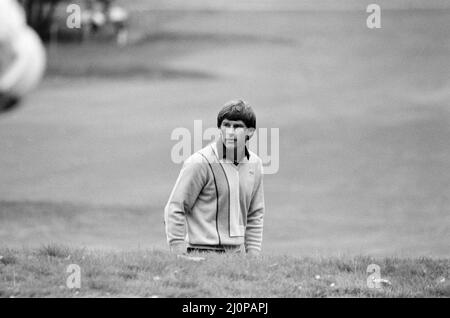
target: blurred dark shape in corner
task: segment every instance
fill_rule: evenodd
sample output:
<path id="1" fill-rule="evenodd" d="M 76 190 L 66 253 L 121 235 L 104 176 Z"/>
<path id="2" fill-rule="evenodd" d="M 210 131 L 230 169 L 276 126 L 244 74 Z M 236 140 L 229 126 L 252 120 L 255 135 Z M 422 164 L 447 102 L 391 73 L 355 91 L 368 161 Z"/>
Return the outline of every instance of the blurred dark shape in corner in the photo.
<path id="1" fill-rule="evenodd" d="M 41 80 L 45 70 L 46 62 L 46 53 L 43 45 L 39 37 L 34 30 L 27 25 L 24 11 L 16 0 L 0 0 L 0 114 L 11 110 L 18 106 L 20 101 L 34 89 Z"/>
<path id="2" fill-rule="evenodd" d="M 13 109 L 21 103 L 18 102 L 20 102 L 19 98 L 16 97 L 11 95 L 3 94 L 0 91 L 0 113 L 8 112 L 9 111 Z"/>

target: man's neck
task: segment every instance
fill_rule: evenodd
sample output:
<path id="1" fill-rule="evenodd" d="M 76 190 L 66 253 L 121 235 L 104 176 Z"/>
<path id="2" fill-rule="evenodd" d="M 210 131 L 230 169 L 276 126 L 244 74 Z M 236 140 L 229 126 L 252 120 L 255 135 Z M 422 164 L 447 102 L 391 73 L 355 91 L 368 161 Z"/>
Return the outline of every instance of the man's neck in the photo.
<path id="1" fill-rule="evenodd" d="M 238 164 L 242 161 L 245 156 L 249 156 L 246 143 L 243 147 L 238 147 L 232 148 L 230 149 L 225 146 L 222 139 L 219 139 L 217 143 L 217 148 L 219 155 L 219 159 L 226 159 L 231 161 L 235 164 L 237 165 Z"/>
<path id="2" fill-rule="evenodd" d="M 224 147 L 226 152 L 226 158 L 231 161 L 236 165 L 241 162 L 244 157 L 245 153 L 245 146 L 240 148 L 243 148 L 241 149 L 240 149 L 237 147 L 230 149 Z"/>

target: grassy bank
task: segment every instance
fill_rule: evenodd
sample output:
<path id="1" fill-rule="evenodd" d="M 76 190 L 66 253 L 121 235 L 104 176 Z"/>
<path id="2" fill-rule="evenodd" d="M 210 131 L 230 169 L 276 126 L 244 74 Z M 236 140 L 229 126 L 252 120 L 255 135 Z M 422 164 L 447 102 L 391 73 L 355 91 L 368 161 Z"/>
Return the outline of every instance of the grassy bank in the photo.
<path id="1" fill-rule="evenodd" d="M 287 256 L 279 257 L 265 255 L 258 259 L 253 259 L 242 256 L 230 255 L 208 255 L 204 261 L 196 262 L 185 260 L 160 250 L 146 250 L 125 252 L 99 251 L 72 248 L 54 245 L 50 245 L 35 249 L 0 249 L 0 297 L 7 297 L 450 297 L 449 275 L 450 271 L 450 260 L 423 258 L 412 259 L 359 257 L 349 258 L 295 258 Z M 381 278 L 387 281 L 381 284 L 381 288 L 368 288 L 367 283 L 367 267 L 370 263 L 380 265 Z M 68 288 L 66 282 L 72 272 L 66 272 L 69 264 L 77 264 L 81 270 L 81 288 Z"/>

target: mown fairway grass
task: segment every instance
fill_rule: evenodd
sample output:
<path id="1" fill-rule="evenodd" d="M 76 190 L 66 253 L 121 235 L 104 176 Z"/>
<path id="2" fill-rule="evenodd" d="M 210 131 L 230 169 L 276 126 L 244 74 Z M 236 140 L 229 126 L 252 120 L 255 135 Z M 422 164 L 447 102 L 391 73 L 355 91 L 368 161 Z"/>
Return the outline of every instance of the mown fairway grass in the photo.
<path id="1" fill-rule="evenodd" d="M 234 255 L 207 255 L 205 260 L 200 262 L 187 261 L 161 250 L 146 250 L 123 252 L 101 251 L 77 249 L 56 245 L 50 245 L 35 249 L 0 249 L 0 297 L 7 297 L 450 297 L 449 275 L 450 269 L 450 259 L 417 258 L 413 259 L 357 257 L 315 258 L 296 258 L 288 256 L 276 256 L 265 255 L 257 259 Z M 368 289 L 366 268 L 370 264 L 376 264 L 380 266 L 382 278 L 391 282 L 378 289 Z M 65 285 L 69 275 L 66 271 L 69 264 L 78 264 L 81 269 L 81 289 L 70 289 Z"/>

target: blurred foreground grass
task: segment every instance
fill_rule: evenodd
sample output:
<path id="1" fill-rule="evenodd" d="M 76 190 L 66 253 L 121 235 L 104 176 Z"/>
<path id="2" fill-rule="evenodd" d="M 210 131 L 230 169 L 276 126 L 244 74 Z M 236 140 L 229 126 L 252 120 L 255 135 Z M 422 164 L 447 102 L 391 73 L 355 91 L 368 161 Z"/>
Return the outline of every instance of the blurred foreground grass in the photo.
<path id="1" fill-rule="evenodd" d="M 326 258 L 296 258 L 288 256 L 278 256 L 264 255 L 258 259 L 237 255 L 206 255 L 204 262 L 195 262 L 182 259 L 161 250 L 142 250 L 115 252 L 82 249 L 50 244 L 34 249 L 16 249 L 0 248 L 0 297 L 226 297 L 410 297 L 450 297 L 449 275 L 450 271 L 450 259 L 418 258 L 414 259 L 357 257 L 351 258 L 342 257 Z M 381 278 L 388 281 L 379 290 L 367 287 L 367 267 L 370 263 L 380 265 Z M 77 264 L 81 270 L 81 289 L 69 289 L 65 283 L 70 275 L 67 271 L 69 264 Z"/>

